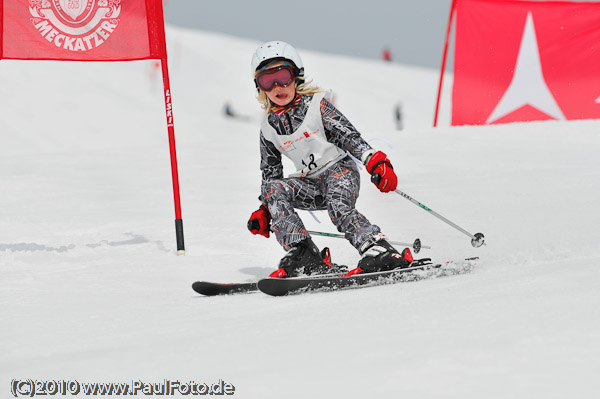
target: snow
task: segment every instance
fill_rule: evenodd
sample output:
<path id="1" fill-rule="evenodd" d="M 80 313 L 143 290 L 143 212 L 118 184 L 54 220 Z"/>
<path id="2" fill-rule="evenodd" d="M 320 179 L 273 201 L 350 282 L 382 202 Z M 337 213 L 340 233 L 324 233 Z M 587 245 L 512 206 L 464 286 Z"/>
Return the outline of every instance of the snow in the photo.
<path id="1" fill-rule="evenodd" d="M 249 59 L 258 42 L 209 33 L 168 27 L 168 47 L 187 255 L 176 256 L 172 187 L 161 78 L 152 61 L 120 63 L 1 62 L 0 167 L 0 304 L 0 396 L 9 398 L 12 379 L 75 380 L 80 382 L 183 381 L 214 383 L 221 379 L 234 385 L 237 398 L 566 398 L 593 398 L 600 392 L 597 374 L 600 369 L 600 253 L 599 238 L 600 168 L 600 121 L 543 122 L 449 128 L 449 76 L 440 127 L 431 128 L 438 80 L 436 70 L 317 53 L 301 49 L 308 76 L 321 87 L 334 90 L 337 105 L 373 145 L 388 154 L 398 172 L 400 189 L 472 233 L 484 232 L 488 246 L 473 249 L 468 238 L 396 194 L 380 194 L 364 174 L 358 207 L 393 240 L 410 242 L 418 237 L 433 248 L 418 255 L 442 259 L 481 256 L 480 264 L 469 273 L 389 286 L 278 298 L 257 294 L 210 298 L 195 295 L 190 286 L 196 279 L 222 282 L 253 281 L 272 272 L 283 253 L 275 241 L 249 235 L 245 227 L 249 214 L 259 206 L 258 131 L 261 113 L 249 73 Z M 335 262 L 355 265 L 359 256 L 345 240 L 315 236 L 316 245 L 330 247 Z M 303 212 L 308 229 L 336 232 L 325 213 L 317 212 L 318 222 Z M 394 130 L 393 108 L 402 102 L 405 130 Z M 226 119 L 222 112 L 226 101 L 247 119 Z"/>

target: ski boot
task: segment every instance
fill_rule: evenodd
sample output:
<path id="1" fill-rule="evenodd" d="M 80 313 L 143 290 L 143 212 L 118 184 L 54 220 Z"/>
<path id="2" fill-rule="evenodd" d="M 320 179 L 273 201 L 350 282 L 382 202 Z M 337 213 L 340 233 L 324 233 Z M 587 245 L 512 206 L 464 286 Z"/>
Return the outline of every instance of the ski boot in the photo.
<path id="1" fill-rule="evenodd" d="M 269 277 L 275 278 L 294 277 L 303 275 L 343 273 L 348 269 L 340 266 L 336 265 L 331 262 L 331 257 L 328 248 L 325 248 L 320 252 L 318 248 L 310 238 L 306 238 L 293 246 L 281 260 L 279 264 L 279 269 L 271 273 Z"/>
<path id="2" fill-rule="evenodd" d="M 358 267 L 348 272 L 345 276 L 350 276 L 362 273 L 369 273 L 409 267 L 414 260 L 410 249 L 406 248 L 400 253 L 386 240 L 384 235 L 381 234 L 371 237 L 364 242 L 359 249 L 359 251 L 362 257 L 358 264 Z"/>

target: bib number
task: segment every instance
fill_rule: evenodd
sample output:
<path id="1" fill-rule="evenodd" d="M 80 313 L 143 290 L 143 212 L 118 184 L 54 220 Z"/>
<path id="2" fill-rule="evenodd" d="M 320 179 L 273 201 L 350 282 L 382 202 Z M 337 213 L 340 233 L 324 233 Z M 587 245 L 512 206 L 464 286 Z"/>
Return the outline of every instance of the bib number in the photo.
<path id="1" fill-rule="evenodd" d="M 317 168 L 317 165 L 315 161 L 315 157 L 314 154 L 310 154 L 310 155 L 307 160 L 308 160 L 308 164 L 304 161 L 306 160 L 302 160 L 304 174 L 310 173 L 312 170 Z M 308 167 L 308 172 L 307 170 Z"/>

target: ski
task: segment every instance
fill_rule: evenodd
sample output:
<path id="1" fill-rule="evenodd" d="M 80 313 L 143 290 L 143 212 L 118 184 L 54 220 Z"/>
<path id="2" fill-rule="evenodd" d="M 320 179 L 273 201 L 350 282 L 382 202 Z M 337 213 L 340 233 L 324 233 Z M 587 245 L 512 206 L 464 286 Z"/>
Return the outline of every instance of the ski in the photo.
<path id="1" fill-rule="evenodd" d="M 426 276 L 420 276 L 414 272 L 444 268 L 443 264 L 433 264 L 430 259 L 420 259 L 412 263 L 410 267 L 401 269 L 396 269 L 389 271 L 359 274 L 352 276 L 315 276 L 288 278 L 281 279 L 271 278 L 267 278 L 259 280 L 257 286 L 260 291 L 271 296 L 282 296 L 286 295 L 317 291 L 328 291 L 349 288 L 354 288 L 387 284 L 392 284 L 405 281 L 412 281 L 428 277 Z M 467 258 L 463 263 L 470 267 L 477 258 Z M 446 262 L 446 266 L 454 262 Z"/>
<path id="2" fill-rule="evenodd" d="M 457 265 L 456 262 L 449 261 L 442 264 L 434 264 L 429 257 L 416 260 L 407 268 L 381 272 L 360 274 L 347 277 L 342 274 L 332 274 L 302 277 L 280 278 L 264 278 L 257 282 L 239 283 L 220 283 L 204 281 L 197 281 L 192 284 L 192 289 L 201 295 L 210 296 L 250 293 L 259 291 L 272 296 L 280 296 L 305 292 L 320 291 L 326 291 L 396 283 L 427 278 L 427 274 L 418 274 L 414 272 L 443 269 L 439 275 L 456 274 L 471 269 L 479 257 L 465 259 Z"/>
<path id="3" fill-rule="evenodd" d="M 197 281 L 192 284 L 192 289 L 196 292 L 202 295 L 209 296 L 223 295 L 245 293 L 254 292 L 258 290 L 256 282 L 244 283 L 219 283 L 203 281 Z"/>
<path id="4" fill-rule="evenodd" d="M 238 294 L 258 292 L 257 282 L 239 283 L 221 283 L 205 281 L 197 281 L 192 284 L 192 289 L 201 295 L 210 296 Z M 329 267 L 341 268 L 339 269 L 344 271 L 341 273 L 331 273 L 326 276 L 343 276 L 347 271 L 347 266 L 333 264 Z"/>
<path id="5" fill-rule="evenodd" d="M 192 289 L 197 293 L 206 296 L 212 296 L 225 295 L 251 293 L 258 291 L 257 282 L 239 283 L 221 283 L 205 281 L 197 281 L 192 284 Z M 344 274 L 329 274 L 326 276 L 335 276 L 340 277 Z"/>

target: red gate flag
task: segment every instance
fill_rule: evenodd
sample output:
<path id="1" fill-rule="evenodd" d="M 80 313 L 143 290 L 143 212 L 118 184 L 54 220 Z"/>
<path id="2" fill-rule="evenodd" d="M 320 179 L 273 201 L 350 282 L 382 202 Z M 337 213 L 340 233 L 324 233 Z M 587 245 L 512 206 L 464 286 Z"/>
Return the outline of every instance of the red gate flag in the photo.
<path id="1" fill-rule="evenodd" d="M 42 60 L 101 61 L 116 61 L 150 59 L 166 59 L 166 51 L 162 5 L 162 0 L 0 0 L 0 58 L 11 59 Z"/>
<path id="2" fill-rule="evenodd" d="M 167 59 L 162 0 L 0 0 L 0 59 L 34 60 L 93 61 L 125 61 L 149 59 L 161 59 L 170 153 L 175 209 L 175 224 L 178 255 L 185 253 L 174 129 Z"/>
<path id="3" fill-rule="evenodd" d="M 454 81 L 452 95 L 452 125 L 505 123 L 519 121 L 588 119 L 600 118 L 600 3 L 584 2 L 549 2 L 486 0 L 456 0 L 456 19 Z"/>

